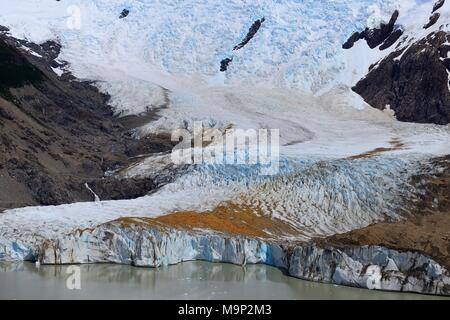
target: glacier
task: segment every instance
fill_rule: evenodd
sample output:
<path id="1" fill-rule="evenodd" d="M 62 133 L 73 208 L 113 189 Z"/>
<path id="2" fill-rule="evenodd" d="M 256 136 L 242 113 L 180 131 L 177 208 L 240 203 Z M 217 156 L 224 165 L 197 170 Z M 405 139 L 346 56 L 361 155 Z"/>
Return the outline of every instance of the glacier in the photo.
<path id="1" fill-rule="evenodd" d="M 231 54 L 232 49 L 244 36 L 252 22 L 262 17 L 266 18 L 263 28 L 257 33 L 258 40 L 250 42 L 246 48 L 237 52 L 231 72 L 227 76 L 227 82 L 255 81 L 299 88 L 308 91 L 317 91 L 339 72 L 343 70 L 340 46 L 353 31 L 386 20 L 395 8 L 410 7 L 413 1 L 376 0 L 352 1 L 298 1 L 294 0 L 276 1 L 261 0 L 252 2 L 232 1 L 155 1 L 147 0 L 133 1 L 111 0 L 82 1 L 71 0 L 60 3 L 51 0 L 39 1 L 28 0 L 24 3 L 2 0 L 5 9 L 0 15 L 2 23 L 10 28 L 15 36 L 39 42 L 52 38 L 59 39 L 65 48 L 61 58 L 70 62 L 77 77 L 95 79 L 101 76 L 100 66 L 108 66 L 108 72 L 115 69 L 128 74 L 127 68 L 135 63 L 160 70 L 154 77 L 167 73 L 181 77 L 204 76 L 206 81 L 218 74 L 219 63 L 222 57 Z M 79 28 L 70 23 L 71 13 L 79 11 L 80 19 Z M 119 20 L 118 16 L 125 7 L 131 12 L 125 19 Z"/>
<path id="2" fill-rule="evenodd" d="M 396 8 L 401 12 L 399 22 L 404 28 L 410 42 L 436 30 L 439 26 L 424 31 L 417 22 L 428 18 L 433 1 L 396 0 L 337 0 L 231 1 L 69 0 L 62 2 L 51 0 L 0 0 L 3 9 L 0 13 L 0 24 L 9 28 L 12 36 L 38 43 L 51 39 L 56 40 L 63 46 L 58 60 L 69 62 L 58 74 L 70 72 L 79 79 L 94 81 L 96 86 L 111 96 L 111 105 L 117 115 L 139 114 L 151 110 L 158 110 L 159 118 L 139 129 L 136 134 L 141 137 L 151 133 L 166 133 L 197 120 L 220 129 L 230 126 L 247 129 L 278 128 L 281 134 L 281 170 L 277 176 L 259 177 L 256 168 L 244 166 L 198 166 L 177 169 L 180 176 L 154 193 L 138 199 L 69 204 L 51 207 L 32 207 L 9 210 L 0 214 L 0 260 L 41 260 L 45 263 L 71 263 L 104 262 L 129 263 L 141 266 L 156 266 L 194 259 L 239 263 L 266 263 L 289 269 L 291 274 L 302 278 L 365 287 L 367 275 L 355 278 L 366 265 L 373 265 L 379 274 L 383 271 L 395 273 L 381 288 L 387 289 L 447 294 L 448 271 L 433 272 L 439 268 L 437 263 L 420 254 L 395 252 L 385 248 L 362 248 L 346 251 L 334 248 L 329 252 L 310 244 L 294 249 L 295 254 L 289 257 L 280 242 L 301 242 L 361 228 L 386 219 L 399 220 L 405 217 L 403 202 L 414 199 L 416 191 L 409 180 L 431 158 L 447 154 L 450 149 L 450 126 L 399 123 L 392 114 L 371 108 L 349 88 L 367 73 L 370 66 L 390 52 L 369 49 L 365 43 L 359 42 L 349 51 L 342 50 L 342 45 L 354 31 L 376 26 L 387 20 Z M 154 218 L 174 212 L 192 210 L 205 213 L 226 201 L 253 207 L 302 231 L 296 235 L 276 235 L 279 241 L 231 237 L 202 230 L 198 235 L 174 229 L 160 233 L 155 229 L 141 230 L 122 228 L 111 221 L 125 217 Z M 156 175 L 171 172 L 170 154 L 158 154 L 144 159 L 117 174 L 127 177 Z M 409 286 L 404 284 L 411 266 L 394 268 L 388 259 L 371 261 L 380 250 L 399 266 L 412 259 L 428 266 L 418 280 L 412 277 Z M 232 51 L 254 21 L 263 17 L 267 19 L 254 38 L 240 51 Z M 307 274 L 307 270 L 334 262 L 341 264 L 341 271 L 335 273 L 325 268 L 316 274 Z M 136 239 L 142 231 L 159 240 L 164 250 Z M 219 72 L 220 60 L 232 56 L 234 60 L 226 73 Z M 446 1 L 441 19 L 448 18 L 450 2 Z M 363 155 L 379 149 L 388 150 L 372 157 Z M 112 232 L 114 242 L 104 241 L 107 232 Z M 131 11 L 127 17 L 118 19 L 123 9 Z M 140 250 L 143 259 L 130 259 Z M 392 148 L 398 141 L 401 147 Z"/>
<path id="3" fill-rule="evenodd" d="M 17 244 L 15 249 L 22 259 L 47 264 L 101 263 L 117 263 L 143 267 L 161 267 L 179 263 L 184 261 L 199 260 L 213 262 L 223 262 L 241 265 L 262 263 L 283 269 L 291 276 L 303 279 L 377 290 L 410 292 L 431 294 L 446 295 L 450 294 L 450 274 L 435 261 L 418 252 L 401 252 L 378 246 L 367 246 L 352 248 L 342 248 L 326 247 L 313 243 L 288 246 L 253 238 L 233 237 L 221 234 L 214 234 L 197 231 L 175 230 L 159 226 L 148 225 L 139 219 L 135 219 L 131 222 L 114 221 L 88 230 L 79 230 L 66 236 L 53 239 L 35 239 L 33 246 L 27 248 Z"/>

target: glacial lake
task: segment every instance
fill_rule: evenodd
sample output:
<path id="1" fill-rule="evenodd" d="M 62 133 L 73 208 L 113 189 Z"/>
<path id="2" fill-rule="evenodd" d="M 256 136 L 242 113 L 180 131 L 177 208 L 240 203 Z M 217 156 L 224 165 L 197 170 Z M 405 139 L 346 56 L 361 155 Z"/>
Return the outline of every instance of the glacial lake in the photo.
<path id="1" fill-rule="evenodd" d="M 0 263 L 0 299 L 377 299 L 444 299 L 440 297 L 412 294 L 382 292 L 309 282 L 285 276 L 281 270 L 263 265 L 248 265 L 244 267 L 227 264 L 217 264 L 195 261 L 157 269 L 105 264 L 75 266 L 77 269 L 67 269 L 71 266 L 43 266 L 37 267 L 31 263 Z M 68 289 L 68 282 L 70 287 L 80 287 L 80 289 Z M 79 273 L 78 279 L 73 277 Z"/>

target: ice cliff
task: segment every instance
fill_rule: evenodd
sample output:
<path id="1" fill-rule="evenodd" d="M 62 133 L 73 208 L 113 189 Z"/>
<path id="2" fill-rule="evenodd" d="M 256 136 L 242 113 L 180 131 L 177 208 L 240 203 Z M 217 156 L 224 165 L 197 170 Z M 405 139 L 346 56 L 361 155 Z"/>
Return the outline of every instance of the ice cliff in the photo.
<path id="1" fill-rule="evenodd" d="M 103 263 L 119 263 L 142 267 L 161 267 L 191 260 L 199 260 L 230 263 L 239 265 L 263 263 L 286 270 L 289 275 L 303 279 L 376 290 L 386 290 L 445 295 L 450 295 L 450 273 L 431 258 L 416 252 L 401 252 L 378 246 L 370 246 L 339 248 L 328 246 L 323 247 L 314 243 L 284 245 L 258 239 L 191 230 L 178 230 L 162 226 L 145 224 L 136 218 L 108 223 L 89 230 L 80 230 L 72 234 L 54 239 L 43 239 L 36 238 L 32 247 L 24 247 L 16 242 L 13 249 L 25 260 L 38 261 L 44 264 Z"/>

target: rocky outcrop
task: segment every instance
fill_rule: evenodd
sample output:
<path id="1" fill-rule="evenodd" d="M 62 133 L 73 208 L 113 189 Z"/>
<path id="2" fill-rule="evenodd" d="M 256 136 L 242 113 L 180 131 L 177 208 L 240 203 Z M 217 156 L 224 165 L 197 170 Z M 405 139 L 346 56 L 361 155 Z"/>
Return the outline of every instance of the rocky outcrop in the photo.
<path id="1" fill-rule="evenodd" d="M 408 122 L 446 124 L 450 122 L 450 98 L 449 93 L 450 87 L 449 78 L 448 43 L 449 35 L 444 31 L 434 32 L 419 40 L 406 36 L 399 42 L 403 34 L 403 28 L 394 26 L 399 14 L 397 10 L 392 16 L 388 24 L 382 24 L 378 29 L 367 29 L 362 32 L 355 32 L 342 47 L 349 50 L 359 39 L 365 39 L 370 48 L 374 48 L 380 45 L 379 50 L 385 50 L 397 43 L 396 51 L 392 52 L 385 58 L 370 66 L 369 73 L 354 86 L 353 90 L 360 95 L 372 106 L 381 110 L 389 109 L 394 111 L 398 120 Z M 444 4 L 446 0 L 440 0 L 435 3 L 429 20 L 422 28 L 427 29 L 439 22 L 440 15 L 438 11 Z"/>
<path id="2" fill-rule="evenodd" d="M 439 9 L 445 4 L 445 0 L 439 0 L 434 4 L 432 12 L 433 13 Z"/>
<path id="3" fill-rule="evenodd" d="M 128 9 L 123 9 L 123 10 L 120 15 L 119 18 L 122 19 L 128 16 L 130 12 Z"/>
<path id="4" fill-rule="evenodd" d="M 254 37 L 262 25 L 265 20 L 264 16 L 263 18 L 256 20 L 249 29 L 246 35 L 242 41 L 233 48 L 233 52 L 241 49 L 251 41 Z M 233 60 L 233 57 L 228 57 L 221 60 L 220 65 L 220 72 L 224 72 L 227 71 L 229 66 Z"/>
<path id="5" fill-rule="evenodd" d="M 379 48 L 380 50 L 384 50 L 390 48 L 393 44 L 397 42 L 397 41 L 403 34 L 403 30 L 401 29 L 397 29 L 389 35 L 385 41 L 381 44 Z"/>
<path id="6" fill-rule="evenodd" d="M 233 59 L 229 58 L 226 58 L 222 60 L 220 66 L 220 71 L 223 72 L 227 71 L 228 68 Z"/>
<path id="7" fill-rule="evenodd" d="M 133 199 L 144 196 L 149 193 L 149 191 L 157 189 L 159 185 L 155 179 L 151 177 L 146 178 L 110 178 L 100 179 L 92 182 L 89 186 L 101 200 L 107 199 L 110 200 Z"/>
<path id="8" fill-rule="evenodd" d="M 394 31 L 395 23 L 397 20 L 400 12 L 396 10 L 392 15 L 389 22 L 387 24 L 381 23 L 379 28 L 375 28 L 371 29 L 367 28 L 361 32 L 355 32 L 343 45 L 343 49 L 349 49 L 353 47 L 354 43 L 362 39 L 366 40 L 368 46 L 372 49 L 378 46 L 384 42 L 382 50 L 392 45 L 396 40 L 394 41 L 395 37 L 397 40 L 403 32 L 400 28 Z"/>
<path id="9" fill-rule="evenodd" d="M 369 29 L 364 30 L 364 38 L 367 42 L 370 48 L 374 48 L 383 43 L 389 36 L 394 30 L 394 25 L 397 20 L 400 12 L 396 10 L 392 15 L 390 21 L 386 24 L 382 23 L 379 28 Z"/>
<path id="10" fill-rule="evenodd" d="M 409 122 L 444 124 L 450 123 L 450 98 L 448 68 L 446 61 L 449 50 L 448 41 L 450 37 L 446 32 L 441 31 L 436 33 L 432 33 L 425 38 L 413 44 L 408 47 L 392 53 L 382 60 L 361 80 L 354 86 L 353 90 L 364 98 L 368 104 L 383 111 L 388 104 L 394 112 L 397 120 Z"/>
<path id="11" fill-rule="evenodd" d="M 357 41 L 364 38 L 364 35 L 360 32 L 354 32 L 349 38 L 343 45 L 343 49 L 351 49 Z"/>
<path id="12" fill-rule="evenodd" d="M 41 83 L 45 77 L 43 72 L 33 65 L 22 55 L 15 49 L 3 42 L 0 42 L 0 95 L 8 99 L 13 99 L 12 95 L 9 89 L 12 88 L 22 87 L 27 84 L 34 85 Z"/>
<path id="13" fill-rule="evenodd" d="M 256 34 L 262 25 L 262 24 L 265 20 L 264 16 L 263 18 L 257 20 L 253 23 L 244 39 L 237 45 L 232 49 L 235 50 L 235 51 L 243 48 Z"/>

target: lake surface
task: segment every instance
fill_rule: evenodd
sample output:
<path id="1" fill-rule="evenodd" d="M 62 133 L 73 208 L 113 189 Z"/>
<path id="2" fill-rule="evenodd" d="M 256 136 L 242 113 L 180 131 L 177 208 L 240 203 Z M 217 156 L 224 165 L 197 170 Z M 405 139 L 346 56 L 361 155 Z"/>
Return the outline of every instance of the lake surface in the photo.
<path id="1" fill-rule="evenodd" d="M 33 263 L 0 263 L 0 299 L 443 299 L 440 297 L 411 294 L 379 292 L 361 289 L 309 282 L 285 276 L 279 269 L 263 265 L 248 265 L 244 267 L 227 264 L 217 264 L 198 262 L 187 262 L 173 266 L 156 269 L 104 264 L 74 266 L 41 266 L 37 268 Z M 81 289 L 75 289 L 79 285 Z"/>

